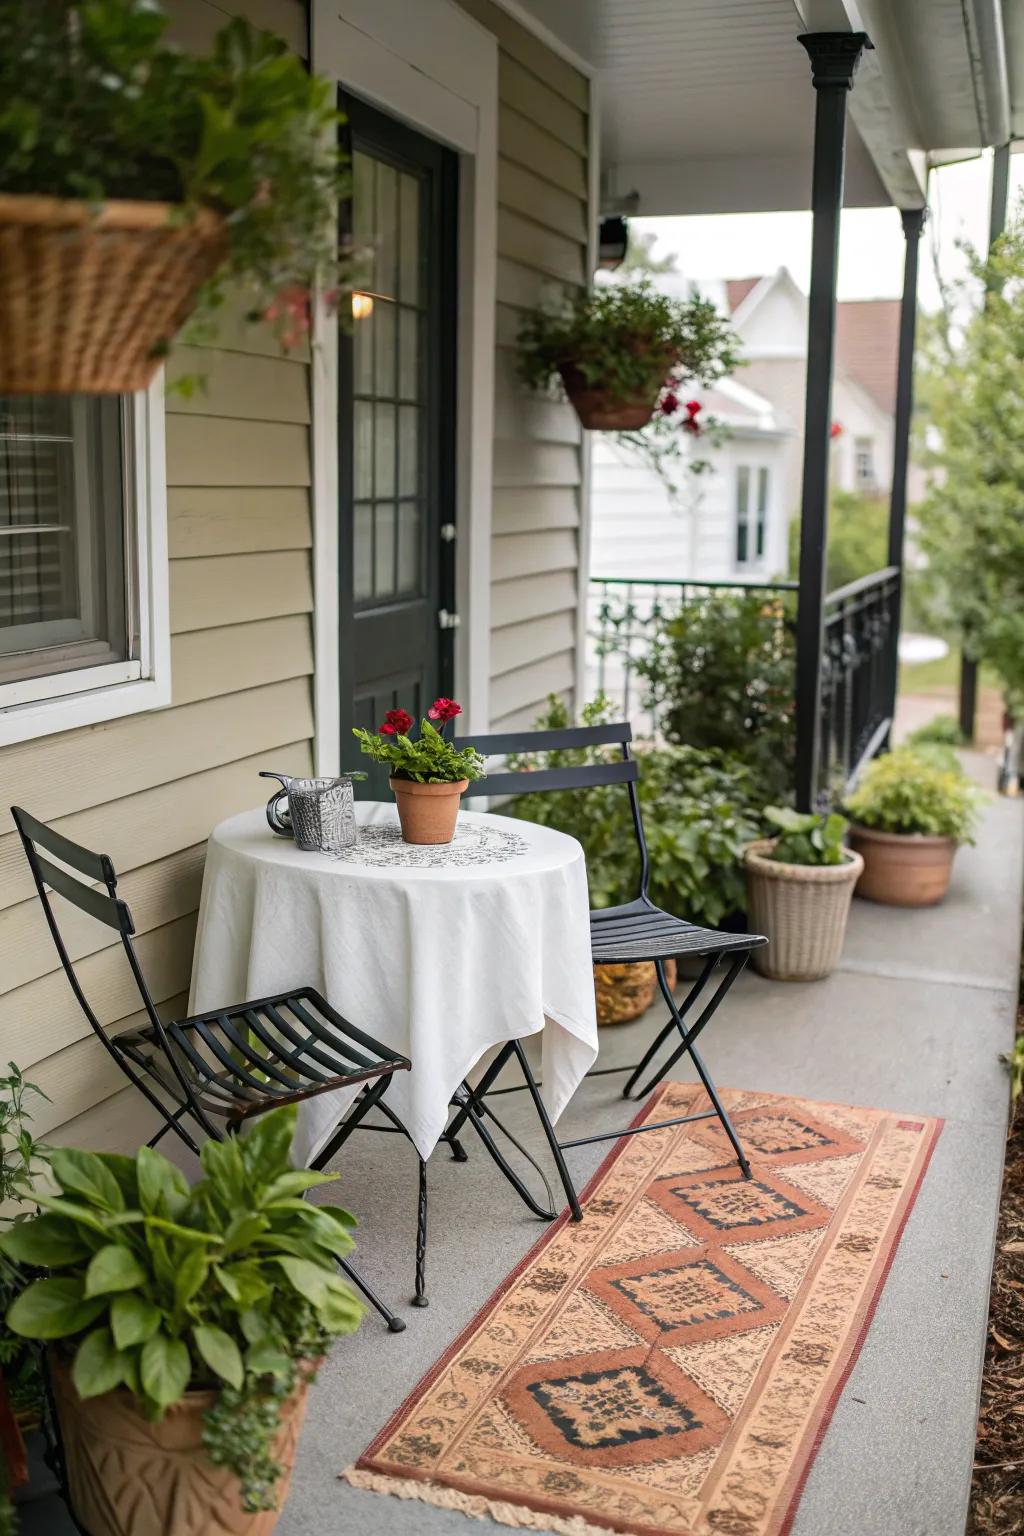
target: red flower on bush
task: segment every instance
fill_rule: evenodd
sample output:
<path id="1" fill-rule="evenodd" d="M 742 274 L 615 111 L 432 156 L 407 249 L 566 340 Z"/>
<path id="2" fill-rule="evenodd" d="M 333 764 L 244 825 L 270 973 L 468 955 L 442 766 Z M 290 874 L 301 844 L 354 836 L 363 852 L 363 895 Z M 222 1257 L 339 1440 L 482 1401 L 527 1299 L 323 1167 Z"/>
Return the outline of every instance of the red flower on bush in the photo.
<path id="1" fill-rule="evenodd" d="M 378 734 L 387 735 L 406 735 L 413 725 L 413 717 L 404 710 L 399 708 L 388 711 L 385 716 L 384 723 L 380 726 Z"/>
<path id="2" fill-rule="evenodd" d="M 660 410 L 665 415 L 670 415 L 676 411 L 679 407 L 679 400 L 677 395 L 673 391 L 669 391 L 661 397 Z"/>
<path id="3" fill-rule="evenodd" d="M 453 719 L 462 712 L 460 705 L 452 699 L 443 696 L 436 699 L 427 712 L 429 720 L 445 723 Z"/>
<path id="4" fill-rule="evenodd" d="M 696 400 L 689 400 L 686 404 L 687 419 L 682 423 L 683 429 L 695 435 L 699 435 L 702 429 L 698 417 L 702 407 L 700 402 Z"/>

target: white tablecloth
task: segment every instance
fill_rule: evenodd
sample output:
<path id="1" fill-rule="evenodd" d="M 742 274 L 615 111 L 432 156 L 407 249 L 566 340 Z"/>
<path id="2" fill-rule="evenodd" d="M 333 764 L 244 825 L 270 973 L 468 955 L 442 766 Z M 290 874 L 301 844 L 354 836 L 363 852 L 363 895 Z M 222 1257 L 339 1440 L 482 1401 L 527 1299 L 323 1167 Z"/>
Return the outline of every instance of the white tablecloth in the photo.
<path id="1" fill-rule="evenodd" d="M 560 832 L 504 817 L 461 811 L 455 843 L 443 848 L 415 848 L 400 841 L 395 806 L 364 801 L 357 806 L 360 842 L 339 859 L 305 852 L 270 832 L 262 809 L 243 813 L 217 826 L 208 843 L 190 1006 L 197 1013 L 307 985 L 318 989 L 351 1023 L 411 1059 L 412 1071 L 396 1073 L 385 1095 L 423 1157 L 428 1157 L 445 1127 L 451 1094 L 491 1047 L 543 1031 L 543 1092 L 550 1114 L 557 1119 L 596 1057 L 598 1049 L 584 856 L 579 843 Z M 355 1093 L 348 1091 L 313 1098 L 302 1106 L 294 1158 L 305 1163 L 317 1154 Z"/>

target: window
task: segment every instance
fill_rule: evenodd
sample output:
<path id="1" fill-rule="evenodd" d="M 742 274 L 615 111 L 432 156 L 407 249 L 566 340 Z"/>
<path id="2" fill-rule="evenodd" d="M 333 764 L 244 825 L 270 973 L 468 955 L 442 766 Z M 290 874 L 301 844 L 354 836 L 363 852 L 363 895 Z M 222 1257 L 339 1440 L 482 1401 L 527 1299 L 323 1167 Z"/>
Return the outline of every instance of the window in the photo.
<path id="1" fill-rule="evenodd" d="M 765 557 L 767 516 L 769 493 L 769 471 L 767 467 L 740 465 L 737 470 L 736 495 L 736 564 L 742 566 L 760 563 Z"/>
<path id="2" fill-rule="evenodd" d="M 162 388 L 158 385 L 146 395 L 127 398 L 92 396 L 0 397 L 0 744 L 21 740 L 168 702 Z"/>
<path id="3" fill-rule="evenodd" d="M 872 438 L 857 437 L 854 444 L 854 468 L 856 485 L 858 489 L 874 488 L 875 484 L 875 478 L 873 448 L 873 442 Z"/>

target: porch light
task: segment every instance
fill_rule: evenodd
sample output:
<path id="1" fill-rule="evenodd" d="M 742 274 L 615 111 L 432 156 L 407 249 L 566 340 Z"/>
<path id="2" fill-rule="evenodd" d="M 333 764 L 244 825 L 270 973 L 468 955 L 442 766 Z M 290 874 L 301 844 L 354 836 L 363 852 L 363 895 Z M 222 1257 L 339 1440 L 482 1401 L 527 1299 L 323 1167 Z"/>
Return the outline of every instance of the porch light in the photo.
<path id="1" fill-rule="evenodd" d="M 361 292 L 352 292 L 352 315 L 355 320 L 368 318 L 373 313 L 374 303 L 371 295 Z"/>

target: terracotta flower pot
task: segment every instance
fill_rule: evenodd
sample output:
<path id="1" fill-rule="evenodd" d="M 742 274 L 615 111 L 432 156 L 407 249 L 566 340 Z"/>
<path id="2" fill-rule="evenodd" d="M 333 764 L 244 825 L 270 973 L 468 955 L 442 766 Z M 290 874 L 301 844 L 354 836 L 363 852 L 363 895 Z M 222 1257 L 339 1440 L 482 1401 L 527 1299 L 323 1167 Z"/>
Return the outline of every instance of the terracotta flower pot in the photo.
<path id="1" fill-rule="evenodd" d="M 446 844 L 453 840 L 461 796 L 468 784 L 468 780 L 430 784 L 392 778 L 389 782 L 397 803 L 403 839 L 410 844 Z"/>
<path id="2" fill-rule="evenodd" d="M 768 856 L 777 840 L 768 838 L 747 846 L 744 857 L 748 892 L 747 908 L 750 931 L 765 935 L 770 943 L 752 951 L 752 965 L 763 976 L 782 981 L 809 981 L 826 977 L 840 960 L 854 887 L 865 866 L 860 854 L 848 849 L 845 863 L 838 865 L 810 866 L 776 862 Z"/>
<path id="3" fill-rule="evenodd" d="M 56 1357 L 52 1361 L 54 1391 L 62 1433 L 71 1501 L 76 1519 L 89 1536 L 271 1536 L 288 1491 L 299 1433 L 306 1409 L 307 1385 L 304 1381 L 282 1407 L 282 1429 L 273 1453 L 284 1470 L 278 1486 L 279 1510 L 250 1514 L 242 1510 L 235 1474 L 210 1462 L 202 1446 L 203 1414 L 213 1400 L 213 1392 L 190 1392 L 157 1423 L 146 1421 L 129 1391 L 121 1389 L 84 1402 L 78 1395 L 65 1364 Z"/>
<path id="4" fill-rule="evenodd" d="M 598 1025 L 605 1026 L 629 1022 L 639 1017 L 651 1006 L 659 992 L 654 962 L 642 961 L 633 963 L 594 965 L 594 970 Z M 665 961 L 666 979 L 671 989 L 675 986 L 677 970 L 675 959 Z"/>
<path id="5" fill-rule="evenodd" d="M 855 825 L 850 828 L 850 843 L 864 858 L 864 871 L 857 886 L 857 895 L 879 903 L 908 907 L 928 906 L 941 902 L 948 891 L 957 842 L 949 837 L 887 833 Z"/>
<path id="6" fill-rule="evenodd" d="M 649 393 L 629 400 L 618 399 L 605 389 L 588 385 L 584 377 L 576 368 L 566 365 L 559 370 L 569 399 L 575 409 L 583 427 L 588 430 L 637 430 L 647 424 L 653 414 L 660 387 L 660 381 L 653 383 Z"/>

